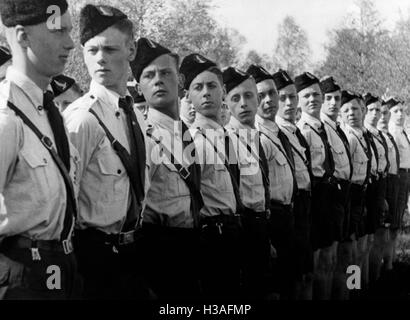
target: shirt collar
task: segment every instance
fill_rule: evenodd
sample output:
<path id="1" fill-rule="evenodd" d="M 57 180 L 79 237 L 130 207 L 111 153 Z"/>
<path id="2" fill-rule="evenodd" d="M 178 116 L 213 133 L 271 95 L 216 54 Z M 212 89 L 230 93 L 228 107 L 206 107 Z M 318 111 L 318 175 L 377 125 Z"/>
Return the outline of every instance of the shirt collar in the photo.
<path id="1" fill-rule="evenodd" d="M 192 128 L 198 128 L 198 127 L 202 129 L 213 129 L 217 130 L 218 129 L 222 129 L 222 127 L 220 124 L 213 120 L 209 118 L 208 118 L 201 114 L 197 112 L 196 115 L 195 120 L 192 125 Z"/>
<path id="2" fill-rule="evenodd" d="M 389 127 L 389 131 L 396 132 L 400 132 L 404 131 L 404 127 L 398 126 L 395 124 L 391 122 L 390 122 L 388 126 Z"/>
<path id="3" fill-rule="evenodd" d="M 119 100 L 121 97 L 119 94 L 103 86 L 96 82 L 97 81 L 92 80 L 90 86 L 90 93 L 94 95 L 100 99 L 103 103 L 112 108 L 114 108 L 114 111 L 118 111 L 119 107 Z M 130 95 L 127 89 L 126 96 L 130 96 Z"/>
<path id="4" fill-rule="evenodd" d="M 279 129 L 278 125 L 273 121 L 266 119 L 263 118 L 258 115 L 256 115 L 255 120 L 255 125 L 258 127 L 262 127 L 273 133 L 276 137 L 278 135 Z"/>
<path id="5" fill-rule="evenodd" d="M 242 123 L 233 116 L 231 116 L 230 121 L 227 126 L 227 127 L 231 127 L 233 129 L 253 129 L 250 126 L 242 124 Z"/>
<path id="6" fill-rule="evenodd" d="M 322 125 L 321 121 L 313 117 L 305 112 L 302 112 L 301 119 L 300 121 L 308 124 L 317 129 L 320 129 Z"/>
<path id="7" fill-rule="evenodd" d="M 296 132 L 297 128 L 294 124 L 286 120 L 279 116 L 276 116 L 275 119 L 276 123 L 280 126 L 284 128 L 293 134 Z"/>
<path id="8" fill-rule="evenodd" d="M 321 119 L 322 121 L 327 123 L 329 125 L 334 129 L 336 130 L 337 128 L 337 122 L 333 121 L 329 116 L 323 113 L 321 113 Z"/>
<path id="9" fill-rule="evenodd" d="M 174 132 L 175 130 L 175 122 L 178 122 L 167 115 L 159 111 L 154 108 L 150 108 L 147 119 L 148 123 L 154 123 L 159 125 L 164 128 L 170 132 Z"/>
<path id="10" fill-rule="evenodd" d="M 24 74 L 14 67 L 10 66 L 7 70 L 6 75 L 6 79 L 20 87 L 32 102 L 34 108 L 39 112 L 43 109 L 37 107 L 43 105 L 43 94 L 44 94 L 43 90 L 34 83 L 28 76 Z M 47 90 L 52 91 L 50 84 Z"/>
<path id="11" fill-rule="evenodd" d="M 368 129 L 372 134 L 377 136 L 378 134 L 379 136 L 379 132 L 377 128 L 370 125 L 371 124 L 365 123 L 364 125 L 366 129 Z"/>
<path id="12" fill-rule="evenodd" d="M 363 130 L 355 128 L 352 127 L 347 124 L 346 123 L 346 128 L 352 132 L 358 137 L 361 138 L 363 135 Z"/>

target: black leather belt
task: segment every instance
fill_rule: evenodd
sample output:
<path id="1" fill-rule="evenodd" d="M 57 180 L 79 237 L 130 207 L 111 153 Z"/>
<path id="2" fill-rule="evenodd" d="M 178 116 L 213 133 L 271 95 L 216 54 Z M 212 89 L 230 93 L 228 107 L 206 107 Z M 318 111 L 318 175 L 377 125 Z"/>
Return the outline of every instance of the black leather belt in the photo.
<path id="1" fill-rule="evenodd" d="M 220 234 L 222 234 L 225 227 L 236 227 L 240 228 L 241 224 L 240 215 L 215 215 L 217 216 L 212 216 L 201 218 L 201 228 L 204 229 L 211 227 L 213 227 L 217 228 Z"/>
<path id="2" fill-rule="evenodd" d="M 134 230 L 127 232 L 123 232 L 116 234 L 108 234 L 102 231 L 93 228 L 89 228 L 78 232 L 79 233 L 85 234 L 90 237 L 94 240 L 98 242 L 102 242 L 106 244 L 117 246 L 121 246 L 133 243 L 136 241 L 136 231 Z"/>
<path id="3" fill-rule="evenodd" d="M 410 173 L 410 168 L 400 168 L 399 171 L 401 172 Z"/>
<path id="4" fill-rule="evenodd" d="M 22 236 L 12 236 L 4 239 L 1 245 L 1 250 L 6 250 L 15 248 L 24 249 L 30 249 L 32 253 L 33 260 L 41 260 L 41 257 L 39 253 L 39 249 L 47 251 L 57 252 L 61 252 L 67 254 L 67 255 L 73 252 L 74 250 L 71 239 L 66 240 L 62 241 L 54 240 L 35 240 Z"/>

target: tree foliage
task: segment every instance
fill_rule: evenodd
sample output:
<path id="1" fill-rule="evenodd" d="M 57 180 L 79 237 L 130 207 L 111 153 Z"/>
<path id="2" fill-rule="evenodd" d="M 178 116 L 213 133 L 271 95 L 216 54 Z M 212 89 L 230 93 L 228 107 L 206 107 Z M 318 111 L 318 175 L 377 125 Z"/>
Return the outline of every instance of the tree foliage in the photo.
<path id="1" fill-rule="evenodd" d="M 275 58 L 280 66 L 294 76 L 306 70 L 311 52 L 306 32 L 298 25 L 292 16 L 286 16 L 281 24 L 279 24 L 278 31 L 278 37 L 275 52 Z"/>

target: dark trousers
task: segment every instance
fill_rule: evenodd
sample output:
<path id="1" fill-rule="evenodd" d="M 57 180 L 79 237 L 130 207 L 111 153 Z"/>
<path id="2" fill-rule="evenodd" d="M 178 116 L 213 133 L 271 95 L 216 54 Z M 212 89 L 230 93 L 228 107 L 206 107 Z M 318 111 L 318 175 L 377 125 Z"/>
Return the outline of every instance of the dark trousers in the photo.
<path id="1" fill-rule="evenodd" d="M 103 236 L 101 232 L 91 228 L 76 232 L 77 255 L 79 267 L 79 271 L 84 279 L 84 299 L 149 299 L 147 288 L 141 277 L 141 270 L 142 256 L 140 252 L 137 248 L 137 243 L 131 244 L 119 250 L 103 240 Z"/>
<path id="2" fill-rule="evenodd" d="M 150 287 L 158 300 L 197 300 L 200 293 L 200 285 L 199 276 L 200 272 L 199 259 L 199 231 L 192 229 L 163 227 L 147 223 L 142 226 L 144 237 L 143 236 L 144 257 L 142 262 L 144 265 L 144 274 Z"/>
<path id="3" fill-rule="evenodd" d="M 401 223 L 400 224 L 401 217 L 398 212 L 398 208 L 397 207 L 398 203 L 399 191 L 399 175 L 393 175 L 389 174 L 387 178 L 386 200 L 389 207 L 389 211 L 385 222 L 390 224 L 390 229 L 396 230 L 400 227 Z"/>
<path id="4" fill-rule="evenodd" d="M 373 178 L 371 183 L 368 185 L 366 193 L 366 205 L 367 209 L 366 224 L 366 230 L 367 234 L 374 234 L 377 229 L 383 227 L 386 219 L 385 204 L 387 185 L 387 179 L 380 177 L 377 179 Z"/>
<path id="5" fill-rule="evenodd" d="M 401 227 L 403 221 L 402 221 L 405 209 L 406 209 L 408 200 L 410 183 L 410 173 L 400 169 L 399 174 L 399 181 L 398 202 L 397 207 L 399 218 L 399 227 Z"/>
<path id="6" fill-rule="evenodd" d="M 277 253 L 277 261 L 278 265 L 277 272 L 277 277 L 279 285 L 279 290 L 282 299 L 286 299 L 291 296 L 295 281 L 295 266 L 294 262 L 295 248 L 295 225 L 293 209 L 290 205 L 284 205 L 271 200 L 270 206 L 271 214 L 268 223 L 269 234 L 272 244 L 275 248 Z"/>
<path id="7" fill-rule="evenodd" d="M 294 211 L 295 229 L 295 252 L 296 250 L 295 259 L 296 277 L 300 280 L 304 274 L 307 274 L 313 272 L 313 251 L 311 243 L 311 229 L 312 225 L 311 208 L 311 192 L 304 190 L 299 190 L 295 197 L 293 213 Z"/>
<path id="8" fill-rule="evenodd" d="M 356 236 L 356 240 L 366 235 L 365 211 L 366 195 L 366 191 L 364 186 L 356 184 L 352 184 L 350 191 L 351 195 L 350 212 L 350 222 L 349 226 L 350 234 Z"/>
<path id="9" fill-rule="evenodd" d="M 240 297 L 240 259 L 242 248 L 242 229 L 239 221 L 226 216 L 218 216 L 216 217 L 208 217 L 203 220 L 200 239 L 200 276 L 202 292 L 202 296 L 207 299 L 231 299 Z"/>
<path id="10" fill-rule="evenodd" d="M 338 192 L 336 186 L 330 183 L 324 182 L 323 183 L 320 178 L 313 183 L 312 194 L 312 242 L 313 250 L 324 248 L 331 246 L 334 241 L 340 241 L 343 237 L 343 221 L 345 214 L 344 204 L 339 201 L 337 196 Z"/>
<path id="11" fill-rule="evenodd" d="M 30 248 L 20 248 L 9 244 L 7 239 L 5 239 L 0 250 L 0 299 L 15 300 L 56 300 L 77 299 L 81 298 L 82 282 L 77 270 L 77 264 L 76 259 L 73 253 L 67 254 L 60 252 L 39 249 L 41 260 L 33 261 L 32 253 Z"/>
<path id="12" fill-rule="evenodd" d="M 242 218 L 243 234 L 242 277 L 242 289 L 244 297 L 252 299 L 261 299 L 267 292 L 269 285 L 266 280 L 269 279 L 270 245 L 267 224 L 267 220 L 266 213 L 255 212 L 246 208 Z"/>

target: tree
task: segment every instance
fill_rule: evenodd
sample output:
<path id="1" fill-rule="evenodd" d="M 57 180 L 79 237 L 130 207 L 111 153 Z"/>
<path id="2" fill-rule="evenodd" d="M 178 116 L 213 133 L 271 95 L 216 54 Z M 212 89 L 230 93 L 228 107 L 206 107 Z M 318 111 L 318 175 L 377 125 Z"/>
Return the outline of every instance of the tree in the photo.
<path id="1" fill-rule="evenodd" d="M 275 56 L 280 66 L 294 76 L 306 70 L 311 52 L 306 32 L 297 24 L 292 16 L 286 16 L 281 24 L 279 24 L 278 30 L 279 34 L 275 50 Z"/>
<path id="2" fill-rule="evenodd" d="M 323 65 L 320 69 L 320 75 L 333 75 L 345 89 L 349 89 L 363 93 L 368 91 L 378 95 L 382 95 L 384 91 L 384 79 L 388 73 L 383 62 L 383 42 L 388 41 L 388 32 L 381 27 L 382 22 L 373 2 L 369 0 L 362 0 L 357 3 L 359 14 L 351 16 L 351 19 L 346 19 L 349 23 L 341 28 L 333 30 L 330 34 L 331 39 L 330 44 L 326 46 L 327 57 Z"/>

